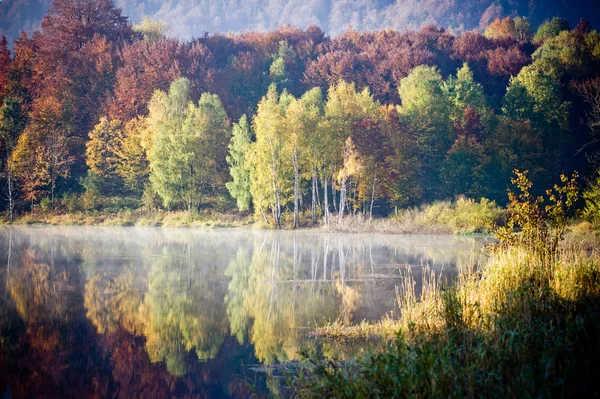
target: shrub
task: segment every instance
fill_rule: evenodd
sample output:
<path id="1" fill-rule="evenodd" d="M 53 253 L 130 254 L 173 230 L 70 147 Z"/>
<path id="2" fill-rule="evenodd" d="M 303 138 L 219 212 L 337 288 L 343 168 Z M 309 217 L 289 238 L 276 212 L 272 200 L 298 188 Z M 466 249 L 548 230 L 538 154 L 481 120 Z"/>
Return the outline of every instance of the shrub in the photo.
<path id="1" fill-rule="evenodd" d="M 43 212 L 46 212 L 52 209 L 52 202 L 50 198 L 49 197 L 45 197 L 41 199 L 40 203 L 40 207 Z"/>
<path id="2" fill-rule="evenodd" d="M 495 202 L 483 198 L 478 202 L 472 199 L 460 198 L 455 202 L 441 201 L 404 211 L 400 213 L 399 218 L 400 222 L 405 226 L 404 230 L 436 232 L 452 233 L 456 234 L 461 233 L 465 234 L 472 233 L 484 233 L 490 231 L 493 225 L 501 223 L 504 216 L 504 211 Z M 414 226 L 411 230 L 409 226 Z"/>
<path id="3" fill-rule="evenodd" d="M 527 177 L 527 171 L 523 172 L 514 170 L 516 177 L 510 180 L 519 189 L 520 193 L 516 194 L 509 190 L 508 194 L 509 202 L 507 209 L 508 213 L 508 221 L 506 226 L 497 229 L 496 234 L 501 246 L 521 246 L 542 256 L 553 256 L 558 248 L 559 242 L 564 238 L 564 234 L 567 224 L 567 217 L 572 213 L 573 207 L 579 196 L 579 188 L 577 182 L 578 175 L 575 171 L 570 179 L 564 175 L 559 176 L 563 185 L 556 184 L 553 189 L 548 189 L 545 196 L 533 196 L 530 191 L 534 184 Z"/>
<path id="4" fill-rule="evenodd" d="M 586 220 L 594 224 L 594 226 L 600 226 L 600 173 L 593 182 L 589 183 L 588 189 L 583 192 L 583 197 L 585 200 L 585 206 L 582 212 L 581 216 Z"/>
<path id="5" fill-rule="evenodd" d="M 77 194 L 73 193 L 68 193 L 63 196 L 63 197 L 61 202 L 63 207 L 70 213 L 73 213 L 81 210 L 81 203 Z"/>
<path id="6" fill-rule="evenodd" d="M 162 200 L 160 197 L 152 187 L 151 184 L 147 183 L 144 188 L 142 196 L 142 203 L 146 209 L 151 210 L 156 210 L 162 208 Z"/>

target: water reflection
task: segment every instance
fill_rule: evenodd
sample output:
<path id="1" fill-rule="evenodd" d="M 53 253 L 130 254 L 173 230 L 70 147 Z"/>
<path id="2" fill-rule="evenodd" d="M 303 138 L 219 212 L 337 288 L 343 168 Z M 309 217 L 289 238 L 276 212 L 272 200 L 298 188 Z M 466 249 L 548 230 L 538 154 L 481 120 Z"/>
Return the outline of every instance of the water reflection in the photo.
<path id="1" fill-rule="evenodd" d="M 253 394 L 244 378 L 260 392 L 267 389 L 265 376 L 253 374 L 248 368 L 248 364 L 269 364 L 297 359 L 299 351 L 308 344 L 307 331 L 330 321 L 358 322 L 364 319 L 376 319 L 395 309 L 395 288 L 404 269 L 411 266 L 418 280 L 422 264 L 428 264 L 451 277 L 456 262 L 479 263 L 482 259 L 481 240 L 472 238 L 420 236 L 368 235 L 345 235 L 305 232 L 300 233 L 241 230 L 204 231 L 188 229 L 49 227 L 0 228 L 1 280 L 3 289 L 0 310 L 0 394 L 9 391 L 16 396 L 46 395 L 55 396 L 78 396 L 82 393 L 104 396 L 158 396 L 179 395 L 219 397 L 246 397 Z M 328 343 L 320 350 L 327 356 L 348 357 L 365 348 L 351 348 Z"/>

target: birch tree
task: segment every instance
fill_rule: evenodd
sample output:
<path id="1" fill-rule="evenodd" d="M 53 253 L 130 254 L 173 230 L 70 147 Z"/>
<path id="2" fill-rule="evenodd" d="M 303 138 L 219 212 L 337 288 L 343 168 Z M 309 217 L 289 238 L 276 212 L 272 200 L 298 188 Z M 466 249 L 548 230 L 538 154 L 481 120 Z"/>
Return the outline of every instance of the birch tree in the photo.
<path id="1" fill-rule="evenodd" d="M 285 92 L 280 96 L 277 92 L 275 85 L 271 85 L 267 94 L 259 103 L 257 112 L 253 122 L 256 139 L 252 146 L 251 156 L 252 168 L 252 179 L 251 190 L 253 198 L 258 200 L 257 204 L 259 210 L 264 213 L 264 207 L 270 207 L 275 228 L 281 227 L 281 216 L 282 208 L 287 201 L 290 189 L 290 181 L 289 174 L 290 164 L 286 158 L 286 140 L 285 115 L 287 108 L 293 97 Z"/>
<path id="2" fill-rule="evenodd" d="M 232 132 L 232 139 L 229 145 L 229 154 L 226 159 L 229 165 L 229 172 L 233 180 L 225 184 L 232 197 L 237 200 L 237 206 L 240 211 L 245 211 L 251 208 L 250 177 L 250 167 L 247 159 L 251 144 L 251 131 L 245 114 L 240 119 L 238 123 L 234 124 Z"/>

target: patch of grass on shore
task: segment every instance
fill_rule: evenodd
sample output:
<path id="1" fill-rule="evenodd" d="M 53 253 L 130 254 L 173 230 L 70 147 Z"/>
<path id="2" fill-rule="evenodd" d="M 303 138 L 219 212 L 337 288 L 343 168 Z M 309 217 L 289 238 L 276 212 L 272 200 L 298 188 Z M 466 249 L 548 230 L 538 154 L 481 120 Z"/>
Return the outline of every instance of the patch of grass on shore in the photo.
<path id="1" fill-rule="evenodd" d="M 206 228 L 225 228 L 251 226 L 254 222 L 252 217 L 239 215 L 210 213 L 191 214 L 187 212 L 170 212 L 156 211 L 152 212 L 139 210 L 124 210 L 110 213 L 90 212 L 75 212 L 71 213 L 47 212 L 32 214 L 28 213 L 18 217 L 14 220 L 14 224 L 30 225 L 35 224 L 62 225 L 76 225 L 129 226 L 199 227 Z"/>
<path id="2" fill-rule="evenodd" d="M 479 201 L 464 198 L 460 198 L 456 201 L 440 201 L 425 205 L 400 211 L 399 214 L 382 219 L 376 218 L 372 220 L 359 214 L 346 216 L 340 220 L 333 215 L 329 230 L 343 232 L 410 233 L 449 234 L 463 234 L 488 233 L 494 224 L 502 224 L 506 212 L 494 202 L 484 198 Z"/>

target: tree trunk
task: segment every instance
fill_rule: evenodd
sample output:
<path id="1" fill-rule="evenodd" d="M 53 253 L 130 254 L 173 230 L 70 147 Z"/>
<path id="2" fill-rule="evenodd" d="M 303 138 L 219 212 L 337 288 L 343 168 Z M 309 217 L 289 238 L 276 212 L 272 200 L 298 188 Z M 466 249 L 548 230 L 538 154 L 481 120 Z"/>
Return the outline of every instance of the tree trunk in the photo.
<path id="1" fill-rule="evenodd" d="M 329 210 L 328 201 L 328 196 L 327 189 L 328 185 L 327 183 L 327 179 L 324 175 L 323 178 L 323 182 L 324 202 L 324 207 L 323 211 L 324 215 L 324 221 L 326 226 L 329 226 L 330 220 Z"/>
<path id="2" fill-rule="evenodd" d="M 332 201 L 334 209 L 334 212 L 337 212 L 338 208 L 337 209 L 336 192 L 332 179 L 332 186 L 331 184 L 332 190 L 331 188 L 332 194 Z"/>
<path id="3" fill-rule="evenodd" d="M 275 226 L 276 228 L 280 228 L 280 207 L 279 194 L 277 184 L 276 172 L 277 174 L 275 155 L 274 151 L 272 147 L 273 144 L 271 143 L 272 167 L 272 174 L 273 194 L 274 198 L 273 199 L 273 215 Z"/>
<path id="4" fill-rule="evenodd" d="M 312 186 L 312 194 L 311 215 L 311 219 L 312 225 L 314 228 L 316 221 L 316 205 L 317 207 L 316 200 L 318 192 L 317 181 L 316 169 L 317 168 L 313 167 Z"/>
<path id="5" fill-rule="evenodd" d="M 299 227 L 299 213 L 298 204 L 299 198 L 298 200 L 299 194 L 299 174 L 298 155 L 298 151 L 296 148 L 294 151 L 294 216 L 293 227 L 294 229 Z"/>
<path id="6" fill-rule="evenodd" d="M 12 170 L 12 168 L 10 164 L 10 161 L 7 161 L 7 187 L 8 191 L 9 211 L 9 221 L 12 225 L 14 218 L 14 197 L 13 199 L 14 192 Z"/>
<path id="7" fill-rule="evenodd" d="M 340 201 L 338 215 L 338 219 L 340 220 L 343 218 L 345 209 L 346 195 L 346 171 L 344 170 L 340 187 Z"/>
<path id="8" fill-rule="evenodd" d="M 6 283 L 6 289 L 5 294 L 8 295 L 8 286 L 10 279 L 10 269 L 11 265 L 12 249 L 12 244 L 13 238 L 12 240 L 13 232 L 13 228 L 11 225 L 9 233 L 9 243 L 7 257 L 7 262 Z"/>
<path id="9" fill-rule="evenodd" d="M 261 205 L 258 205 L 260 211 L 263 217 L 266 224 L 268 225 L 268 218 L 267 218 Z"/>
<path id="10" fill-rule="evenodd" d="M 51 181 L 51 206 L 54 211 L 54 197 L 56 182 L 56 170 L 58 162 L 57 158 L 58 157 L 54 156 L 53 161 L 53 166 L 52 166 L 50 175 Z"/>
<path id="11" fill-rule="evenodd" d="M 369 219 L 372 220 L 373 210 L 374 200 L 375 196 L 376 184 L 376 171 L 373 179 L 373 183 L 371 199 L 369 217 Z"/>

